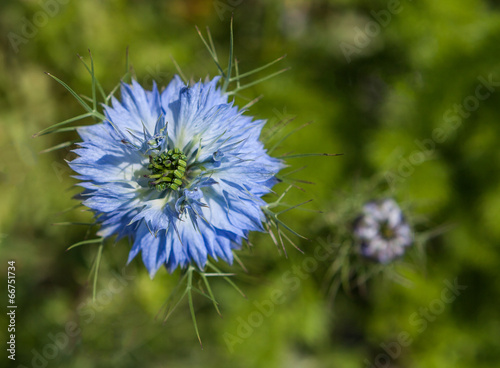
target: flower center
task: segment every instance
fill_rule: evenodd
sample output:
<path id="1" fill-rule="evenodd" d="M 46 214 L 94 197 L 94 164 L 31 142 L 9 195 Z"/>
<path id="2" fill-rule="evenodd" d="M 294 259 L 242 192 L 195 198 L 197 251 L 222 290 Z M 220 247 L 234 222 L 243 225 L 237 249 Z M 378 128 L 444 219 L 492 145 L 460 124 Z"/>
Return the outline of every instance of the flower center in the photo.
<path id="1" fill-rule="evenodd" d="M 379 229 L 380 233 L 383 238 L 388 240 L 394 238 L 395 234 L 394 230 L 390 227 L 388 221 L 386 221 L 381 224 Z"/>
<path id="2" fill-rule="evenodd" d="M 182 186 L 187 164 L 187 158 L 181 150 L 177 148 L 164 152 L 158 155 L 150 155 L 148 168 L 152 174 L 144 176 L 152 179 L 149 183 L 150 186 L 161 192 L 167 189 L 177 190 Z"/>

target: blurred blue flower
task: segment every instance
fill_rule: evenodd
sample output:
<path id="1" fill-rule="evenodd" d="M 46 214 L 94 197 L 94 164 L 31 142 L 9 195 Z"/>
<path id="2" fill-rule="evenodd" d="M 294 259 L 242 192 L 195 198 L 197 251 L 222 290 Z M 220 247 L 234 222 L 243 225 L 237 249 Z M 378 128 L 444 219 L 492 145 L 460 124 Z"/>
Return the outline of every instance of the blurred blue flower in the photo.
<path id="1" fill-rule="evenodd" d="M 412 232 L 409 225 L 404 219 L 403 213 L 397 204 L 393 199 L 386 199 L 381 201 L 373 201 L 364 205 L 362 214 L 357 220 L 355 224 L 354 235 L 361 244 L 361 254 L 366 257 L 373 259 L 381 263 L 387 263 L 399 256 L 403 255 L 405 248 L 412 244 Z"/>
<path id="2" fill-rule="evenodd" d="M 155 84 L 152 91 L 146 91 L 135 81 L 121 86 L 121 102 L 113 98 L 112 107 L 105 106 L 106 120 L 98 124 L 77 129 L 83 141 L 74 152 L 79 156 L 68 164 L 77 172 L 83 188 L 84 205 L 94 210 L 101 227 L 98 234 L 105 238 L 117 235 L 117 239 L 128 236 L 133 242 L 129 262 L 140 252 L 144 263 L 152 277 L 163 264 L 170 271 L 193 264 L 203 269 L 209 256 L 232 263 L 233 257 L 232 250 L 240 248 L 243 239 L 247 238 L 250 231 L 263 231 L 262 222 L 265 218 L 261 208 L 265 203 L 261 198 L 276 182 L 275 175 L 283 166 L 280 160 L 270 157 L 258 139 L 265 121 L 254 120 L 233 104 L 217 85 L 219 78 L 187 87 L 177 75 L 160 94 Z"/>

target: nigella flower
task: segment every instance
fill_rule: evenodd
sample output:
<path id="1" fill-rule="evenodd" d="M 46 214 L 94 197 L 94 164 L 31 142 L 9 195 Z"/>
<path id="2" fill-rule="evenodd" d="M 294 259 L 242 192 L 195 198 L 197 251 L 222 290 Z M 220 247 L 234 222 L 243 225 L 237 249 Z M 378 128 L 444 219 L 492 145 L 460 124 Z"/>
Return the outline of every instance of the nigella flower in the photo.
<path id="1" fill-rule="evenodd" d="M 386 199 L 381 201 L 373 201 L 364 205 L 362 214 L 357 220 L 355 225 L 354 234 L 361 244 L 361 254 L 366 257 L 371 258 L 381 263 L 387 263 L 399 256 L 403 255 L 405 248 L 412 244 L 412 233 L 409 225 L 404 219 L 402 212 L 396 202 L 392 199 Z"/>
<path id="2" fill-rule="evenodd" d="M 152 91 L 146 91 L 134 80 L 131 85 L 121 84 L 121 101 L 113 99 L 111 107 L 105 106 L 106 120 L 98 124 L 77 129 L 83 141 L 74 152 L 80 157 L 70 162 L 71 168 L 78 173 L 83 188 L 84 205 L 94 210 L 101 227 L 98 234 L 106 239 L 116 234 L 117 238 L 128 237 L 134 242 L 128 258 L 129 263 L 140 251 L 144 263 L 152 277 L 163 264 L 171 272 L 178 267 L 184 268 L 191 264 L 204 268 L 208 256 L 232 263 L 234 249 L 238 249 L 250 231 L 262 231 L 265 218 L 261 208 L 265 203 L 261 198 L 276 182 L 275 175 L 284 166 L 279 160 L 269 156 L 258 138 L 265 121 L 254 120 L 233 104 L 217 85 L 219 78 L 187 87 L 177 75 L 160 94 L 155 84 Z"/>

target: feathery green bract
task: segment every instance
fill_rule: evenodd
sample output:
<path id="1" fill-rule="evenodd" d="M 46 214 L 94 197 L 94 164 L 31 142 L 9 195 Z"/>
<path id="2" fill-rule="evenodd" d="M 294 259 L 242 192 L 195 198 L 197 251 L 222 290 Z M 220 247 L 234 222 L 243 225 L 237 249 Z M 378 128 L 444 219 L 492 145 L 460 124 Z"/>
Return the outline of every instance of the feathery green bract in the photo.
<path id="1" fill-rule="evenodd" d="M 197 323 L 195 309 L 194 311 L 193 291 L 211 301 L 217 313 L 222 317 L 222 314 L 219 308 L 219 304 L 216 300 L 208 279 L 210 277 L 221 277 L 226 281 L 237 291 L 246 298 L 245 294 L 239 289 L 233 281 L 229 279 L 229 276 L 234 276 L 234 274 L 224 273 L 210 262 L 207 262 L 207 268 L 216 272 L 205 272 L 190 265 L 187 269 L 181 271 L 181 277 L 178 283 L 163 306 L 164 312 L 163 320 L 165 323 L 187 295 L 190 312 L 196 335 L 201 347 L 203 347 Z M 199 287 L 195 287 L 197 278 Z M 206 286 L 206 292 L 202 289 Z M 185 287 L 180 291 L 182 286 Z"/>
<path id="2" fill-rule="evenodd" d="M 207 40 L 197 26 L 196 29 L 203 43 L 207 49 L 222 78 L 222 91 L 230 95 L 235 95 L 239 92 L 250 87 L 272 78 L 290 69 L 289 68 L 285 68 L 244 85 L 241 85 L 241 79 L 245 78 L 265 70 L 285 58 L 286 55 L 281 56 L 267 64 L 242 74 L 239 74 L 238 62 L 234 55 L 233 19 L 231 16 L 230 29 L 230 38 L 228 64 L 227 68 L 224 69 L 221 65 L 214 45 L 210 31 L 207 26 Z M 231 90 L 228 89 L 231 82 L 236 82 L 236 87 Z M 235 76 L 232 75 L 234 67 Z"/>
<path id="3" fill-rule="evenodd" d="M 85 62 L 82 56 L 77 55 L 91 77 L 92 93 L 91 97 L 82 96 L 75 91 L 67 84 L 60 79 L 50 73 L 45 73 L 64 87 L 77 101 L 86 111 L 86 113 L 68 119 L 50 126 L 33 135 L 34 138 L 39 136 L 53 133 L 57 133 L 75 130 L 78 128 L 77 126 L 61 128 L 61 127 L 77 121 L 84 120 L 91 117 L 96 121 L 100 121 L 105 120 L 105 116 L 100 112 L 98 110 L 100 99 L 103 104 L 108 105 L 115 92 L 119 89 L 120 83 L 115 86 L 110 93 L 106 95 L 102 86 L 95 74 L 94 61 L 91 53 L 89 49 L 90 66 Z M 126 72 L 122 78 L 123 82 L 130 74 L 128 63 L 128 51 L 127 49 L 126 62 Z M 54 146 L 52 150 L 63 148 L 68 146 L 61 145 L 59 146 Z M 92 106 L 90 106 L 84 101 L 86 100 L 92 104 Z M 101 100 L 97 95 L 97 89 L 99 92 Z M 49 152 L 49 150 L 41 151 L 43 152 Z"/>

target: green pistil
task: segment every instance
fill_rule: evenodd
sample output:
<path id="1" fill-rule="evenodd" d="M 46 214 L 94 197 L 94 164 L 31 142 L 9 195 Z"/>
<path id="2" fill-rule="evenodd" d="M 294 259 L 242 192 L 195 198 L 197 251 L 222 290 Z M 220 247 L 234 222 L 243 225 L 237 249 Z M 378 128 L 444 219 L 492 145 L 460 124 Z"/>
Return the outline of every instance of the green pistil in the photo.
<path id="1" fill-rule="evenodd" d="M 153 180 L 149 182 L 150 186 L 155 187 L 155 189 L 161 192 L 167 189 L 177 190 L 182 186 L 187 164 L 187 158 L 181 150 L 177 148 L 167 151 L 155 156 L 150 155 L 148 168 L 152 174 L 144 176 Z"/>

